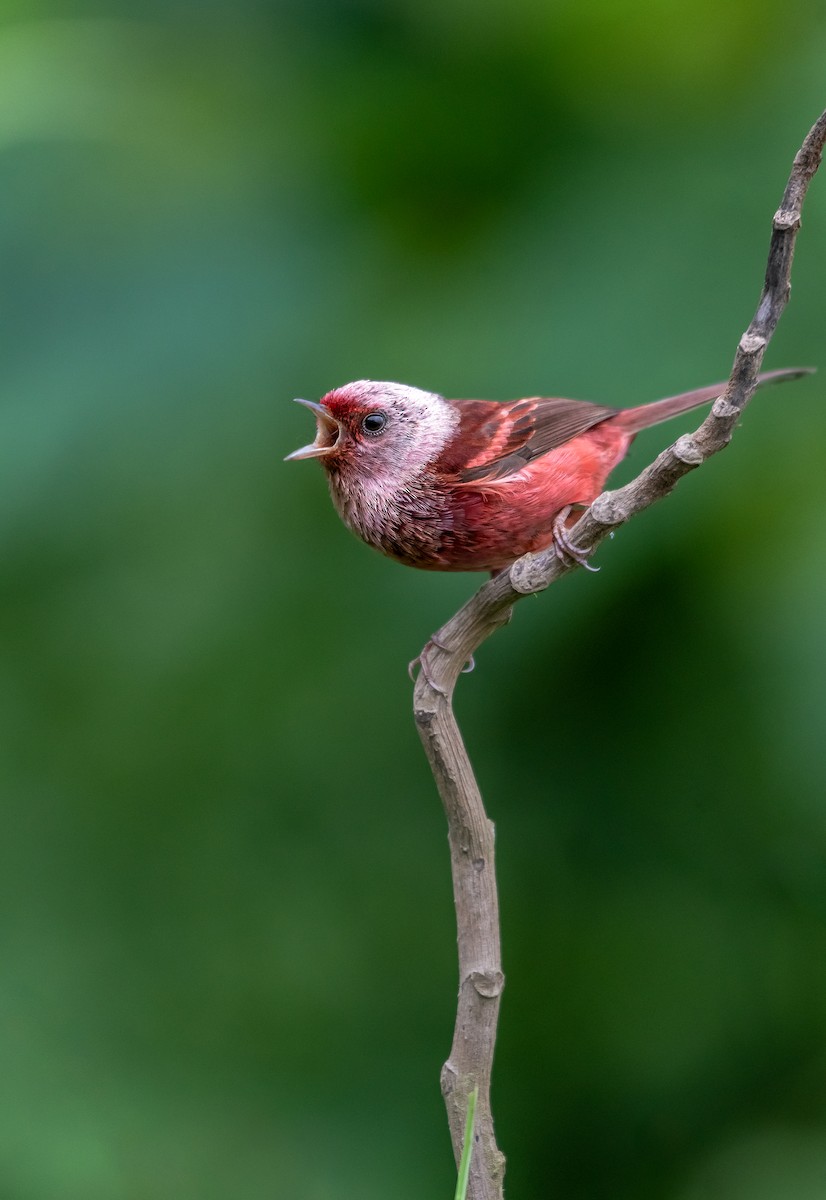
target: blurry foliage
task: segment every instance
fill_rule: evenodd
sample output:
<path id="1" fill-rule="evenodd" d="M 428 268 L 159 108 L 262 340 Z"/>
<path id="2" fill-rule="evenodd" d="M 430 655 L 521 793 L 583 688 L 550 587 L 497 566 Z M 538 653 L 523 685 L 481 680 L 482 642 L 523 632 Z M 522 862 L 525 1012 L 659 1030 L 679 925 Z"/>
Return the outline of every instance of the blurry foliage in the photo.
<path id="1" fill-rule="evenodd" d="M 456 969 L 443 819 L 413 730 L 404 664 L 478 581 L 408 572 L 367 552 L 338 525 L 317 470 L 279 461 L 307 436 L 307 416 L 288 403 L 356 377 L 395 378 L 455 395 L 569 394 L 623 405 L 723 377 L 758 294 L 770 224 L 794 150 L 822 107 L 826 29 L 815 1 L 696 3 L 288 3 L 77 5 L 8 2 L 0 26 L 0 247 L 3 257 L 0 430 L 0 710 L 2 714 L 0 1197 L 18 1200 L 400 1197 L 451 1195 L 452 1166 L 437 1080 L 451 1032 Z M 518 611 L 462 684 L 458 705 L 499 836 L 507 988 L 494 1099 L 513 1195 L 724 1200 L 820 1197 L 826 1177 L 826 699 L 823 379 L 758 396 L 732 448 L 600 551 L 601 576 L 573 578 Z M 816 179 L 799 245 L 794 296 L 767 365 L 823 364 L 826 180 Z M 621 477 L 640 467 L 673 431 L 641 436 Z"/>

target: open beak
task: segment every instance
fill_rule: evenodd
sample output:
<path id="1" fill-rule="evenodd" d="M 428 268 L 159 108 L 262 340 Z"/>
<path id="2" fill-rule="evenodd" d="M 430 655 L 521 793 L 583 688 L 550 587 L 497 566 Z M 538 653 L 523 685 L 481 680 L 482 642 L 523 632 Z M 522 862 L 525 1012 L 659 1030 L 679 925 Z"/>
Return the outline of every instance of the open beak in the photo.
<path id="1" fill-rule="evenodd" d="M 291 453 L 285 457 L 285 461 L 322 457 L 335 449 L 338 443 L 342 431 L 339 423 L 324 406 L 313 401 L 297 398 L 295 402 L 303 405 L 312 411 L 316 417 L 317 423 L 317 428 L 315 441 Z"/>

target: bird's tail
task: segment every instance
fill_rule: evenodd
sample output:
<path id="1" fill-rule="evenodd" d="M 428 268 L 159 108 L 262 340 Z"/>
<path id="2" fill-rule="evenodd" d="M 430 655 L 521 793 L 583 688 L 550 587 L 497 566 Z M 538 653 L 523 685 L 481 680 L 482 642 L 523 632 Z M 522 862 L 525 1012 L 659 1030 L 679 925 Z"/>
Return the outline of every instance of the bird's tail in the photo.
<path id="1" fill-rule="evenodd" d="M 619 425 L 629 433 L 635 433 L 689 410 L 713 401 L 724 393 L 727 385 L 726 381 L 663 399 L 659 401 L 621 410 L 616 417 L 610 418 L 612 424 Z M 757 386 L 761 387 L 767 384 L 793 380 L 812 373 L 814 368 L 793 368 L 777 370 L 761 374 L 758 378 Z"/>

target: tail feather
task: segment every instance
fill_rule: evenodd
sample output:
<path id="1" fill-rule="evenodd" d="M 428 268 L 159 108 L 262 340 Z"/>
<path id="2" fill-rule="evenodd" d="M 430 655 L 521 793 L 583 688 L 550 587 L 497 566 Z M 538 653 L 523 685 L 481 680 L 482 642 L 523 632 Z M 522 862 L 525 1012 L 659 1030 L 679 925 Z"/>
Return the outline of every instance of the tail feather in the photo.
<path id="1" fill-rule="evenodd" d="M 728 382 L 722 382 L 650 403 L 627 409 L 621 410 L 616 417 L 610 418 L 611 422 L 621 426 L 629 433 L 635 433 L 697 407 L 713 401 L 723 394 Z M 761 374 L 758 378 L 758 388 L 768 384 L 788 381 L 813 373 L 814 368 L 795 368 L 777 370 Z"/>

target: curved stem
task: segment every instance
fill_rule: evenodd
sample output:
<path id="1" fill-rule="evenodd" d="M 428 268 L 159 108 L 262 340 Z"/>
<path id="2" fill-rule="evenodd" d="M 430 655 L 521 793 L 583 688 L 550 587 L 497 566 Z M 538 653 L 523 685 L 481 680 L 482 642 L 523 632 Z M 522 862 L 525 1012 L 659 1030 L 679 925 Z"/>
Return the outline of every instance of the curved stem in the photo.
<path id="1" fill-rule="evenodd" d="M 508 620 L 515 601 L 545 588 L 577 566 L 569 561 L 563 564 L 552 550 L 525 556 L 480 589 L 439 631 L 423 653 L 426 662 L 415 683 L 414 715 L 447 816 L 458 936 L 459 994 L 453 1045 L 442 1071 L 442 1087 L 457 1167 L 461 1156 L 469 1093 L 479 1087 L 468 1200 L 502 1200 L 505 1159 L 496 1145 L 490 1101 L 490 1085 L 500 998 L 504 983 L 501 965 L 498 901 L 494 861 L 494 828 L 488 818 L 452 708 L 452 692 L 461 670 L 484 640 Z M 668 494 L 682 477 L 725 447 L 754 391 L 763 355 L 789 297 L 791 266 L 803 201 L 820 161 L 826 135 L 826 111 L 810 131 L 797 155 L 779 210 L 775 215 L 764 285 L 755 316 L 739 343 L 728 384 L 695 434 L 682 436 L 626 486 L 600 495 L 568 534 L 576 546 L 590 552 L 615 528 Z"/>

